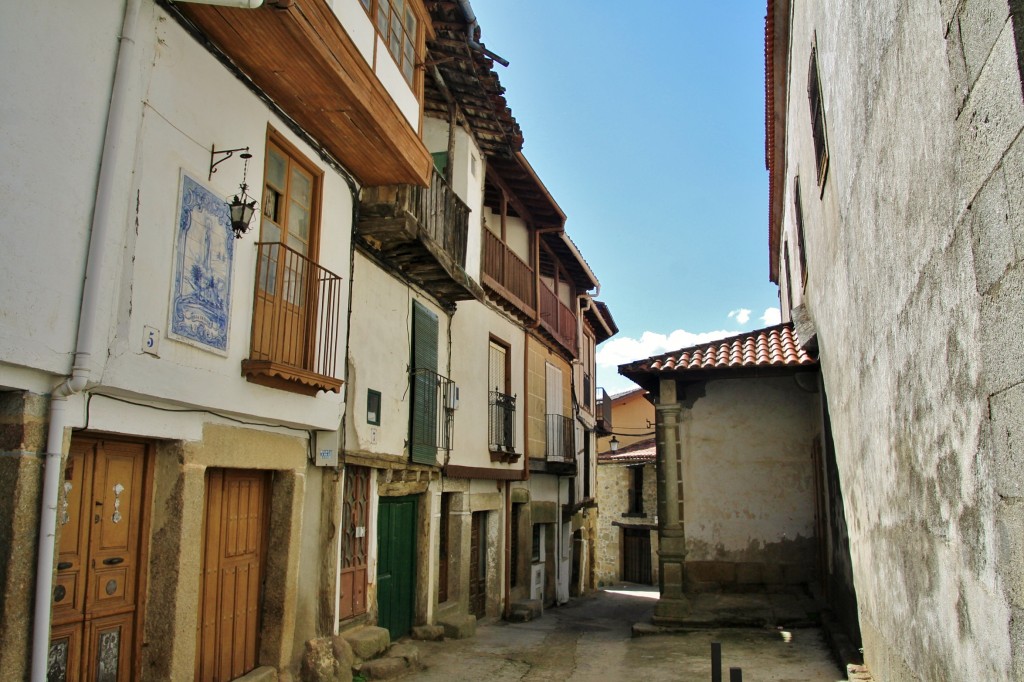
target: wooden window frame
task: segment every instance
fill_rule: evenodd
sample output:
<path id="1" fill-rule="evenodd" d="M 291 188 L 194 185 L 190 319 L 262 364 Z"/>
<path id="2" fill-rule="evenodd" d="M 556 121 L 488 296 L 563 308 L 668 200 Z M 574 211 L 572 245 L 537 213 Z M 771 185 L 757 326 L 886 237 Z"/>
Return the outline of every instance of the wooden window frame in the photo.
<path id="1" fill-rule="evenodd" d="M 420 57 L 424 51 L 426 26 L 429 19 L 421 10 L 418 0 L 360 0 L 360 4 L 367 13 L 376 35 L 380 37 L 406 82 L 416 91 L 419 85 Z M 396 7 L 399 3 L 416 20 L 415 35 L 410 36 L 405 16 L 399 16 L 402 36 L 399 37 L 399 55 L 392 50 L 391 36 L 397 11 Z M 404 42 L 403 38 L 409 38 L 412 45 L 412 62 L 408 66 L 408 74 L 405 69 L 409 55 L 402 49 Z M 387 30 L 382 30 L 378 22 L 382 11 L 387 14 Z"/>
<path id="2" fill-rule="evenodd" d="M 806 259 L 806 255 L 804 235 L 804 225 L 802 201 L 799 178 L 797 175 L 794 179 L 794 201 L 795 223 L 798 252 L 798 259 L 800 267 L 801 281 L 801 289 L 806 287 L 808 277 Z"/>
<path id="3" fill-rule="evenodd" d="M 816 165 L 818 185 L 823 192 L 829 164 L 829 158 L 823 99 L 817 59 L 817 44 L 815 35 L 810 54 L 808 77 L 808 94 L 810 113 L 810 118 Z"/>

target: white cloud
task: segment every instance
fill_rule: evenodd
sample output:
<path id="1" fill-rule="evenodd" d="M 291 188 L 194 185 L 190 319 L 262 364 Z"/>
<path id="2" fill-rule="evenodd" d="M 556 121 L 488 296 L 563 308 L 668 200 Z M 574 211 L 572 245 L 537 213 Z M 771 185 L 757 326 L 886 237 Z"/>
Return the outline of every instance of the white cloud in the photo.
<path id="1" fill-rule="evenodd" d="M 697 333 L 679 329 L 666 334 L 649 331 L 644 331 L 639 339 L 628 337 L 615 337 L 603 343 L 597 352 L 596 361 L 599 367 L 609 368 L 616 372 L 618 365 L 675 350 L 716 340 L 741 333 L 737 331 L 721 330 Z"/>
<path id="2" fill-rule="evenodd" d="M 779 324 L 781 321 L 781 310 L 777 307 L 767 307 L 764 312 L 760 319 L 761 319 L 765 326 L 771 326 Z"/>
<path id="3" fill-rule="evenodd" d="M 740 324 L 746 324 L 749 320 L 752 312 L 750 309 L 740 308 L 729 312 L 727 316 L 732 319 L 734 319 Z"/>

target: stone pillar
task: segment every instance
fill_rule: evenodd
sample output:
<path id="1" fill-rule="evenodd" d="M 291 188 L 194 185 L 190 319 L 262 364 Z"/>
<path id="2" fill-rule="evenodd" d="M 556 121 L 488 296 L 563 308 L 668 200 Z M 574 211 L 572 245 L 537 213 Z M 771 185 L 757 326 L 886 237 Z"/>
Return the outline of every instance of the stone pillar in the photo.
<path id="1" fill-rule="evenodd" d="M 653 620 L 657 623 L 669 623 L 680 620 L 688 614 L 689 602 L 683 590 L 684 577 L 685 543 L 683 500 L 681 419 L 682 407 L 677 400 L 675 380 L 662 380 L 659 399 L 656 409 L 656 422 L 658 493 L 658 555 L 660 598 L 656 606 Z"/>
<path id="2" fill-rule="evenodd" d="M 0 566 L 0 668 L 8 679 L 27 679 L 30 654 L 42 471 L 45 458 L 49 401 L 48 396 L 26 392 L 10 391 L 0 393 L 0 491 L 0 547 L 7 547 L 7 556 Z"/>

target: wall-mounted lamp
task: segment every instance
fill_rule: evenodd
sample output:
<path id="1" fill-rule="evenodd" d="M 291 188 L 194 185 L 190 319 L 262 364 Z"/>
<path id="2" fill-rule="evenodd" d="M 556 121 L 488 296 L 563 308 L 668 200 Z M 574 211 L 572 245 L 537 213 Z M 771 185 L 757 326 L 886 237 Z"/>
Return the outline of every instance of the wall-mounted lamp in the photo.
<path id="1" fill-rule="evenodd" d="M 248 159 L 253 158 L 248 147 L 217 151 L 214 144 L 211 148 L 211 161 L 208 179 L 212 179 L 212 174 L 217 171 L 216 166 L 233 156 L 235 152 L 242 152 L 238 155 L 244 160 L 243 180 L 240 186 L 240 193 L 236 194 L 228 204 L 232 228 L 235 234 L 236 240 L 249 231 L 251 219 L 255 211 L 257 204 L 256 200 L 248 195 L 247 174 Z M 217 160 L 217 155 L 224 155 Z"/>
<path id="2" fill-rule="evenodd" d="M 609 440 L 609 445 L 610 449 L 613 454 L 617 452 L 619 446 L 619 442 L 617 438 L 613 435 L 610 441 Z"/>

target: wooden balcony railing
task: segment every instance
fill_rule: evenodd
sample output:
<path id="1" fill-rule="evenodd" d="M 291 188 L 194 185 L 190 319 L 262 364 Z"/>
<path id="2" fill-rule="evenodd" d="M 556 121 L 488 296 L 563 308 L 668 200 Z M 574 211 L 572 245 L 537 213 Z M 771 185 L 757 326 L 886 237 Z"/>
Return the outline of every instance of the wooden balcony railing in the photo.
<path id="1" fill-rule="evenodd" d="M 547 414 L 546 419 L 546 458 L 547 462 L 570 463 L 575 462 L 575 450 L 573 418 L 555 414 Z"/>
<path id="2" fill-rule="evenodd" d="M 485 284 L 503 296 L 525 313 L 532 315 L 534 311 L 534 290 L 535 282 L 533 269 L 517 255 L 499 238 L 488 229 L 483 229 L 484 236 L 482 273 Z"/>
<path id="3" fill-rule="evenodd" d="M 540 317 L 542 325 L 569 351 L 575 356 L 578 352 L 577 345 L 577 321 L 572 309 L 559 300 L 558 295 L 546 285 L 542 283 L 540 287 L 539 297 L 540 301 Z"/>
<path id="4" fill-rule="evenodd" d="M 345 303 L 342 297 L 341 278 L 300 253 L 279 242 L 259 242 L 257 246 L 258 252 L 251 339 L 250 357 L 242 362 L 242 373 L 251 381 L 313 396 L 320 390 L 339 392 L 343 381 L 335 377 L 339 360 L 338 331 Z"/>
<path id="5" fill-rule="evenodd" d="M 358 231 L 364 242 L 376 249 L 387 259 L 437 297 L 451 301 L 468 300 L 483 294 L 479 287 L 465 272 L 469 208 L 448 185 L 442 176 L 435 170 L 429 187 L 410 185 L 397 185 L 366 187 L 362 190 Z"/>
<path id="6" fill-rule="evenodd" d="M 612 403 L 610 398 L 604 388 L 597 388 L 596 415 L 596 429 L 601 434 L 606 434 L 611 432 L 613 427 L 612 416 Z"/>

